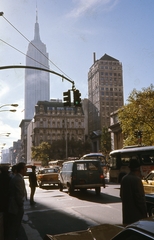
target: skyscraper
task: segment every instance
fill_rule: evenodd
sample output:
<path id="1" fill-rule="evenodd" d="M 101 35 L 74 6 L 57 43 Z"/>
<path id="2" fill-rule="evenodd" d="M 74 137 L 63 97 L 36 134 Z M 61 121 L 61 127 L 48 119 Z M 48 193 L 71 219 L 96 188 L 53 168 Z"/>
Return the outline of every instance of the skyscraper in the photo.
<path id="1" fill-rule="evenodd" d="M 94 60 L 93 64 L 90 68 L 88 74 L 88 84 L 89 106 L 89 132 L 90 134 L 97 131 L 97 135 L 101 131 L 103 127 L 109 127 L 110 123 L 110 114 L 122 106 L 123 106 L 123 79 L 122 64 L 116 59 L 106 54 L 97 61 L 94 52 Z"/>
<path id="2" fill-rule="evenodd" d="M 48 72 L 32 69 L 26 68 L 25 73 L 25 119 L 32 119 L 34 115 L 35 107 L 38 101 L 49 101 L 50 97 L 50 81 L 49 74 Z M 31 66 L 49 69 L 48 53 L 46 51 L 46 45 L 41 41 L 39 31 L 38 17 L 36 12 L 36 19 L 34 35 L 34 40 L 33 40 L 29 43 L 28 48 L 26 59 L 26 66 Z"/>

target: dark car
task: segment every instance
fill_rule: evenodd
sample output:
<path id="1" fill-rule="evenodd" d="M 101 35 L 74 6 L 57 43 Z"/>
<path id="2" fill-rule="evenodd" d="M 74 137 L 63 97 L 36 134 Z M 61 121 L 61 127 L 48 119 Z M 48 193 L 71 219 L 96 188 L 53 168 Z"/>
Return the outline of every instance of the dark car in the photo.
<path id="1" fill-rule="evenodd" d="M 125 228 L 119 233 L 114 237 L 113 236 L 112 240 L 149 240 L 154 239 L 154 218 L 150 217 L 152 218 L 149 218 L 143 219 L 130 225 Z"/>
<path id="2" fill-rule="evenodd" d="M 146 201 L 147 207 L 147 213 L 148 211 L 149 216 L 154 216 L 154 194 L 145 194 Z"/>
<path id="3" fill-rule="evenodd" d="M 85 190 L 88 189 L 95 189 L 97 195 L 98 194 L 99 196 L 102 185 L 104 188 L 105 186 L 105 180 L 102 168 L 101 169 L 101 164 L 99 160 L 89 160 L 85 159 L 87 160 L 82 160 L 68 161 L 64 163 L 62 168 L 59 174 L 59 188 L 62 192 L 63 188 L 67 188 L 68 189 L 68 193 L 71 195 L 75 189 Z"/>

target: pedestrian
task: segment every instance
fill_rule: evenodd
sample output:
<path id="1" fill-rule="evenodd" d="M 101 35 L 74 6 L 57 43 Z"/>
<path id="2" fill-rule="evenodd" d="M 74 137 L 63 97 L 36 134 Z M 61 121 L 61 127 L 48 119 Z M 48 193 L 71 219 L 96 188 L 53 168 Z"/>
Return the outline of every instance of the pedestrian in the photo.
<path id="1" fill-rule="evenodd" d="M 20 228 L 22 219 L 24 212 L 24 202 L 25 192 L 26 194 L 24 179 L 23 177 L 26 173 L 26 164 L 23 162 L 19 162 L 16 166 L 16 173 L 12 179 L 11 177 L 9 192 L 9 198 L 8 217 L 9 217 L 8 222 L 8 240 L 14 240 L 18 237 L 18 233 Z"/>
<path id="2" fill-rule="evenodd" d="M 129 169 L 130 167 L 130 172 L 122 178 L 120 192 L 120 196 L 122 200 L 122 208 L 123 220 L 123 224 L 130 224 L 139 220 L 147 217 L 147 211 L 146 206 L 145 195 L 143 185 L 141 179 L 140 165 L 139 161 L 135 158 L 130 160 Z"/>
<path id="3" fill-rule="evenodd" d="M 30 193 L 30 205 L 34 205 L 35 204 L 34 197 L 35 192 L 37 185 L 38 187 L 37 183 L 37 179 L 35 171 L 36 170 L 36 166 L 32 166 L 32 171 L 29 175 L 29 185 L 31 190 Z"/>
<path id="4" fill-rule="evenodd" d="M 16 165 L 13 165 L 11 171 L 10 176 L 11 178 L 15 176 L 13 175 L 16 175 L 17 171 L 16 169 Z"/>
<path id="5" fill-rule="evenodd" d="M 8 207 L 9 193 L 9 189 L 10 179 L 11 179 L 9 175 L 9 165 L 5 164 L 2 164 L 0 167 L 0 214 L 1 218 L 0 231 L 0 239 L 6 239 L 7 228 L 8 222 Z"/>

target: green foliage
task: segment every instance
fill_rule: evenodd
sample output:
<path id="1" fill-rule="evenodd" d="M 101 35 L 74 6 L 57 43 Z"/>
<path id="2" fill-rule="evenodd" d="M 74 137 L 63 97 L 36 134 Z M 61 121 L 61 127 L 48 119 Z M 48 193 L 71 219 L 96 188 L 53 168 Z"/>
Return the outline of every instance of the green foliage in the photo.
<path id="1" fill-rule="evenodd" d="M 118 115 L 119 120 L 124 136 L 124 146 L 138 144 L 138 139 L 134 136 L 135 131 L 142 131 L 142 144 L 147 145 L 154 145 L 154 85 L 149 85 L 151 86 L 147 88 L 143 88 L 142 91 L 138 91 L 135 89 L 133 90 L 128 99 L 128 104 L 127 104 L 120 109 L 119 108 Z"/>
<path id="2" fill-rule="evenodd" d="M 35 159 L 35 161 L 40 161 L 42 162 L 42 166 L 47 166 L 48 164 L 49 159 L 50 161 L 51 155 L 51 145 L 47 142 L 42 142 L 40 145 L 35 147 L 34 145 L 31 149 L 32 151 L 32 159 Z"/>
<path id="3" fill-rule="evenodd" d="M 107 127 L 105 127 L 102 129 L 101 144 L 101 149 L 102 153 L 106 154 L 110 152 L 111 150 L 111 136 L 110 132 L 109 132 Z"/>
<path id="4" fill-rule="evenodd" d="M 42 166 L 46 166 L 48 165 L 48 161 L 50 161 L 54 159 L 65 159 L 66 157 L 66 141 L 64 140 L 55 140 L 57 141 L 53 141 L 51 145 L 47 142 L 42 142 L 39 146 L 33 147 L 32 148 L 32 159 L 34 159 L 36 161 L 40 161 L 42 162 Z M 85 154 L 85 153 L 89 153 L 91 150 L 91 145 L 90 143 L 86 141 L 86 142 L 71 140 L 70 142 L 68 139 L 67 146 L 67 153 L 68 157 L 79 157 Z"/>

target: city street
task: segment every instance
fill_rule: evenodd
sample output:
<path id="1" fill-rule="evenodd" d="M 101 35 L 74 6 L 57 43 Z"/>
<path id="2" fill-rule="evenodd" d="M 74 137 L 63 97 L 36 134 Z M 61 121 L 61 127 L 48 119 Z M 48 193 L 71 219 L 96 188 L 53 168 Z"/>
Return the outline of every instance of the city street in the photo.
<path id="1" fill-rule="evenodd" d="M 101 190 L 101 195 L 97 197 L 94 190 L 89 190 L 84 193 L 79 192 L 81 191 L 76 191 L 73 196 L 69 196 L 66 189 L 62 193 L 57 189 L 50 187 L 46 187 L 42 189 L 37 188 L 35 196 L 36 205 L 30 206 L 28 199 L 25 203 L 25 212 L 22 224 L 21 240 L 31 240 L 35 239 L 39 240 L 43 239 L 46 234 L 54 235 L 55 234 L 60 234 L 66 232 L 77 231 L 84 230 L 91 226 L 94 226 L 105 223 L 117 224 L 121 224 L 122 220 L 121 201 L 119 197 L 119 185 L 115 184 L 108 184 L 107 182 L 105 190 L 103 187 Z M 25 180 L 28 196 L 29 199 L 29 187 L 28 180 Z"/>

